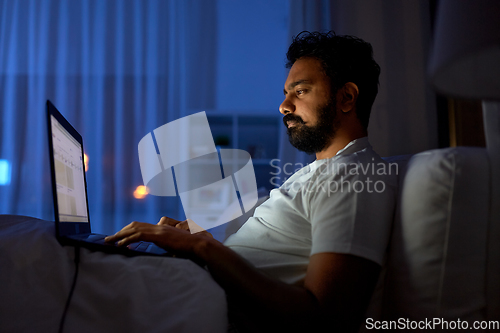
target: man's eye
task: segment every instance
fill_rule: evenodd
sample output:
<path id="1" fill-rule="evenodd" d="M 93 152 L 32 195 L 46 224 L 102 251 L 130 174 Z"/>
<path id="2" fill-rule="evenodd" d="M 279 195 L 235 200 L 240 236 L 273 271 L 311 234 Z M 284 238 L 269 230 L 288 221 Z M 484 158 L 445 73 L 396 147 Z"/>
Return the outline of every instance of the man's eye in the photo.
<path id="1" fill-rule="evenodd" d="M 300 89 L 296 91 L 297 96 L 298 95 L 301 95 L 306 92 L 305 91 L 304 89 Z"/>

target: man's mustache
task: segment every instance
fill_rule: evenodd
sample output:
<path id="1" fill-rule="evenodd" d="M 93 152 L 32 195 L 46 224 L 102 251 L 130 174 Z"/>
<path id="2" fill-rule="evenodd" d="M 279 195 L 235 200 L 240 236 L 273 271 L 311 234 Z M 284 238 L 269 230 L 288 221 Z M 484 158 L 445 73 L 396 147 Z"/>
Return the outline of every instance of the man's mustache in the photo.
<path id="1" fill-rule="evenodd" d="M 301 124 L 304 124 L 304 122 L 300 117 L 295 115 L 291 113 L 289 113 L 283 117 L 283 122 L 286 128 L 287 126 L 288 128 L 287 122 L 290 121 L 294 121 Z"/>

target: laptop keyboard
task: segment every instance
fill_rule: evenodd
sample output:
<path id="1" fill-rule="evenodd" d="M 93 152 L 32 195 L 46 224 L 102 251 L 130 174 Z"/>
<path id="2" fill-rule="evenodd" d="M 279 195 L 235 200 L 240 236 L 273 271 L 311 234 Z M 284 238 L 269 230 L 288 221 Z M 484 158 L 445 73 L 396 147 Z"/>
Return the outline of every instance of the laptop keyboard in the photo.
<path id="1" fill-rule="evenodd" d="M 140 241 L 140 242 L 133 243 L 128 245 L 127 248 L 131 250 L 142 252 L 148 252 L 159 254 L 163 254 L 167 252 L 161 248 L 155 247 L 153 243 Z M 116 246 L 116 244 L 110 243 L 106 243 L 105 240 L 106 235 L 96 234 L 92 234 L 81 237 L 86 241 L 111 247 Z"/>
<path id="2" fill-rule="evenodd" d="M 116 246 L 115 244 L 111 243 L 106 243 L 105 240 L 106 235 L 92 234 L 86 239 L 94 243 L 109 245 L 112 246 Z M 128 249 L 133 250 L 144 252 L 146 251 L 150 244 L 151 243 L 141 242 L 143 241 L 134 243 L 127 245 Z"/>
<path id="3" fill-rule="evenodd" d="M 96 243 L 103 244 L 105 243 L 104 240 L 106 236 L 106 235 L 95 234 L 91 234 L 85 239 L 88 241 L 90 241 Z"/>
<path id="4" fill-rule="evenodd" d="M 146 252 L 150 245 L 152 244 L 144 242 L 139 242 L 137 243 L 133 243 L 128 245 L 128 247 L 129 249 L 143 252 Z"/>

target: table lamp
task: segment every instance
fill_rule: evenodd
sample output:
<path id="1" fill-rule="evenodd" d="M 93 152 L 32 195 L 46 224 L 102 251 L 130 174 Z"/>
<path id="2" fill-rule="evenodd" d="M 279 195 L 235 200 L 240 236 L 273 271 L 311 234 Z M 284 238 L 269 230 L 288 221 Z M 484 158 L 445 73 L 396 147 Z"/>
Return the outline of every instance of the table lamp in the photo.
<path id="1" fill-rule="evenodd" d="M 491 164 L 491 190 L 490 219 L 488 241 L 487 275 L 485 295 L 487 318 L 491 320 L 499 320 L 500 316 L 500 0 L 440 0 L 438 4 L 433 44 L 429 65 L 429 72 L 432 83 L 437 91 L 442 94 L 454 97 L 482 100 L 484 124 L 487 148 Z"/>

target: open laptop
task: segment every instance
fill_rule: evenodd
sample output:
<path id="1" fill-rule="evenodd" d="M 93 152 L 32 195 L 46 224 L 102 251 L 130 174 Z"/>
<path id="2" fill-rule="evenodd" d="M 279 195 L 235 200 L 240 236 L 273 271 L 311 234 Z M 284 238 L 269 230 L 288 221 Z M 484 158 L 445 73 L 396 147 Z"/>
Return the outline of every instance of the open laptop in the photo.
<path id="1" fill-rule="evenodd" d="M 47 99 L 47 116 L 49 147 L 49 157 L 51 168 L 56 234 L 58 241 L 63 245 L 81 246 L 94 251 L 123 254 L 128 256 L 143 255 L 169 255 L 165 250 L 152 243 L 140 242 L 132 244 L 127 247 L 120 247 L 103 242 L 106 235 L 92 234 L 89 213 L 82 137 L 61 114 L 51 102 Z"/>

